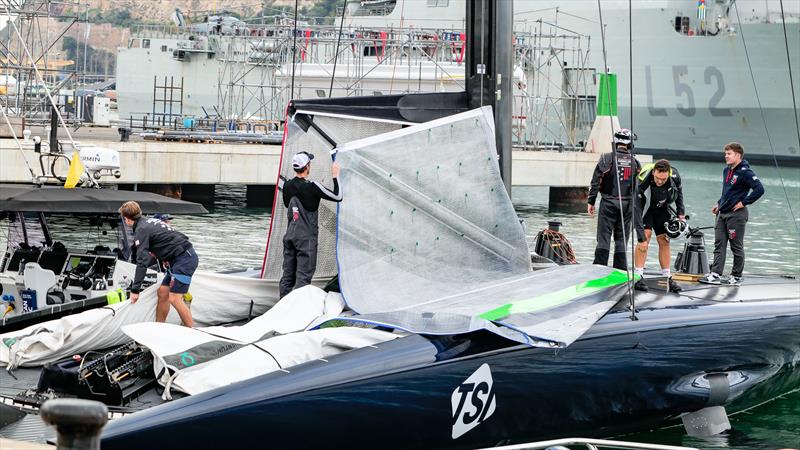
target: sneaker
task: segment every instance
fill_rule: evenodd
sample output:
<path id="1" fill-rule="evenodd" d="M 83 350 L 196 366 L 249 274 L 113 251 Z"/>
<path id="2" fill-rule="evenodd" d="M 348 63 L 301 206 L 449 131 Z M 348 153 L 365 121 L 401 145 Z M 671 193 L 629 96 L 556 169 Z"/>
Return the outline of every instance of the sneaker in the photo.
<path id="1" fill-rule="evenodd" d="M 742 282 L 742 278 L 740 275 L 739 277 L 732 275 L 731 275 L 724 280 L 724 284 L 725 284 L 733 286 L 740 286 Z"/>
<path id="2" fill-rule="evenodd" d="M 669 277 L 668 281 L 669 291 L 673 293 L 678 293 L 682 291 L 682 288 L 674 281 L 672 277 Z"/>
<path id="3" fill-rule="evenodd" d="M 722 277 L 718 274 L 714 272 L 710 272 L 703 277 L 701 277 L 698 281 L 702 283 L 711 284 L 715 284 L 717 285 L 722 284 Z"/>
<path id="4" fill-rule="evenodd" d="M 644 279 L 640 279 L 636 281 L 634 285 L 634 289 L 638 291 L 647 292 L 649 289 L 647 285 L 644 281 Z"/>

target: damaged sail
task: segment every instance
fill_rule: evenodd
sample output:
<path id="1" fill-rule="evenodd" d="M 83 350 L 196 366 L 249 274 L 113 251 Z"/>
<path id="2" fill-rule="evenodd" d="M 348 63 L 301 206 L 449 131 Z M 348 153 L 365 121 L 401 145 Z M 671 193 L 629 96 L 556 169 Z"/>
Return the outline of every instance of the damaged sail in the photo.
<path id="1" fill-rule="evenodd" d="M 337 159 L 343 168 L 340 181 L 344 198 L 338 208 L 337 249 L 340 288 L 349 307 L 361 315 L 347 320 L 384 324 L 423 334 L 457 334 L 484 328 L 520 342 L 546 346 L 566 346 L 579 337 L 619 300 L 627 280 L 626 274 L 601 266 L 564 267 L 531 273 L 530 258 L 525 235 L 500 178 L 491 110 L 486 107 L 337 146 Z"/>

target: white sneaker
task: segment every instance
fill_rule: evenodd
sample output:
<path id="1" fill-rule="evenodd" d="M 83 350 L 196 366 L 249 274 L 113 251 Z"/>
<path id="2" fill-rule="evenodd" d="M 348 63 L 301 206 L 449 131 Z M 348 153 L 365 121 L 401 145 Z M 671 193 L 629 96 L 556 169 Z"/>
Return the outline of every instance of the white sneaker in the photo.
<path id="1" fill-rule="evenodd" d="M 724 280 L 724 283 L 729 285 L 736 286 L 740 286 L 742 282 L 742 277 L 738 277 L 731 275 Z"/>
<path id="2" fill-rule="evenodd" d="M 703 277 L 698 280 L 699 282 L 709 284 L 715 284 L 717 285 L 722 284 L 723 279 L 720 275 L 714 272 L 710 272 Z"/>

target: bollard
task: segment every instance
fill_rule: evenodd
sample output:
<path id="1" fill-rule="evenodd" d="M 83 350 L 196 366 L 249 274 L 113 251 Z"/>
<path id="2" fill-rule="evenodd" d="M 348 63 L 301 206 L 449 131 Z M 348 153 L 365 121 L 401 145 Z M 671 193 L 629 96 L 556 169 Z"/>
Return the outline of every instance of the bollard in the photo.
<path id="1" fill-rule="evenodd" d="M 68 398 L 60 398 L 46 401 L 41 408 L 40 414 L 43 421 L 55 427 L 57 431 L 57 450 L 100 450 L 100 432 L 107 421 L 108 411 L 106 405 L 96 401 Z"/>

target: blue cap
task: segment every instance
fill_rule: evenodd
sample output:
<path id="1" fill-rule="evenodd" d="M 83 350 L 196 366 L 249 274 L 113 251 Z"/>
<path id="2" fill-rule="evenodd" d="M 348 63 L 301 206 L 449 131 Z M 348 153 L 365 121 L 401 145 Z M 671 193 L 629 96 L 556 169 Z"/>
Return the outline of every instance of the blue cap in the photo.
<path id="1" fill-rule="evenodd" d="M 167 214 L 158 213 L 153 215 L 153 218 L 163 221 L 167 221 L 172 220 L 172 219 L 171 215 Z"/>

